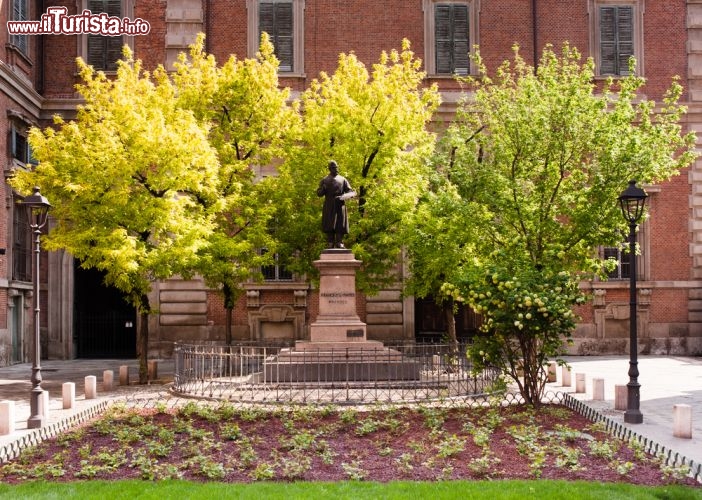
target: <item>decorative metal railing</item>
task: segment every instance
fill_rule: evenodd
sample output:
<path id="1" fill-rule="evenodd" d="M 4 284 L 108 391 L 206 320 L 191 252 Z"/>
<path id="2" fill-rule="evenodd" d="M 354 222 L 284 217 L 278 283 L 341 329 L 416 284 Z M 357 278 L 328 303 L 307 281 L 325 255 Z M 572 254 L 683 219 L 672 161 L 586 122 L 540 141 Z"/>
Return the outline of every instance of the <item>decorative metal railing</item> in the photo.
<path id="1" fill-rule="evenodd" d="M 414 402 L 483 397 L 492 393 L 499 375 L 497 368 L 474 373 L 466 355 L 466 345 L 453 346 L 444 344 L 411 344 L 389 345 L 376 349 L 358 349 L 338 348 L 319 350 L 292 350 L 280 345 L 244 343 L 230 346 L 176 344 L 173 355 L 175 363 L 173 392 L 178 395 L 255 403 L 346 403 L 350 404 Z"/>

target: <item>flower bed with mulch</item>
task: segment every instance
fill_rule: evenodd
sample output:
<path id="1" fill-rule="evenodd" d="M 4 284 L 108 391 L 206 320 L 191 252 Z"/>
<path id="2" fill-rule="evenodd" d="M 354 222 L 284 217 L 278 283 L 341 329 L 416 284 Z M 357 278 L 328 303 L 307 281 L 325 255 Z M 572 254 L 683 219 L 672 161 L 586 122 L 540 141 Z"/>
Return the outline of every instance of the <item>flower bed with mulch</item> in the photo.
<path id="1" fill-rule="evenodd" d="M 96 478 L 108 480 L 134 478 L 149 480 L 172 478 L 234 482 L 308 480 L 312 481 L 371 480 L 529 479 L 534 478 L 620 482 L 647 485 L 675 483 L 700 486 L 683 469 L 664 466 L 659 458 L 646 454 L 636 442 L 624 443 L 605 432 L 601 424 L 596 424 L 562 406 L 548 405 L 537 411 L 525 406 L 498 406 L 474 408 L 452 408 L 421 406 L 417 408 L 384 408 L 367 411 L 307 406 L 271 411 L 258 408 L 239 408 L 226 404 L 218 406 L 190 403 L 176 410 L 139 410 L 113 406 L 104 416 L 25 452 L 18 459 L 0 466 L 0 480 L 13 483 L 37 478 L 64 481 Z"/>

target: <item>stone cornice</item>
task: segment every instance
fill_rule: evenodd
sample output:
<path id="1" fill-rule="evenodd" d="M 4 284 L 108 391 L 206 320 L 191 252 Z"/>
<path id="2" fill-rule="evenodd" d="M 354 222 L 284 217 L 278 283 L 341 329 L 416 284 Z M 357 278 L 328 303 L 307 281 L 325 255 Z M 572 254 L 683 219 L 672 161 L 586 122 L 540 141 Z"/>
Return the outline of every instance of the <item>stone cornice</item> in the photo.
<path id="1" fill-rule="evenodd" d="M 16 73 L 10 65 L 0 60 L 0 91 L 19 104 L 34 118 L 38 119 L 42 110 L 43 99 L 32 86 L 31 82 Z"/>

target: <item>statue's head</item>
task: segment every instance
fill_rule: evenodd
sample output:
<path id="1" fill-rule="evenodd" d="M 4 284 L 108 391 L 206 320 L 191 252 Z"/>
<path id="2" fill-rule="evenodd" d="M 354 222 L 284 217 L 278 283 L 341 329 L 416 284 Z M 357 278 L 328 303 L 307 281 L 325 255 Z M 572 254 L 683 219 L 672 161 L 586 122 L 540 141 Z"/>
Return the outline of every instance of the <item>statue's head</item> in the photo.
<path id="1" fill-rule="evenodd" d="M 329 162 L 328 166 L 329 172 L 333 175 L 337 175 L 338 171 L 338 166 L 336 162 L 336 161 L 333 160 Z"/>

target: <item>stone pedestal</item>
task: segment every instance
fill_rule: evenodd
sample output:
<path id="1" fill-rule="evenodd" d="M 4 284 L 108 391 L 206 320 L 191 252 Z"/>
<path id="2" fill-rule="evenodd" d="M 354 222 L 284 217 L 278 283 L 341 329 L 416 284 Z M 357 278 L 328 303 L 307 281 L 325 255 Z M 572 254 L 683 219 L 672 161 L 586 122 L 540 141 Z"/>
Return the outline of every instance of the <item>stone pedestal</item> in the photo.
<path id="1" fill-rule="evenodd" d="M 419 365 L 403 358 L 402 352 L 384 348 L 383 342 L 367 340 L 366 335 L 366 324 L 361 321 L 356 308 L 355 272 L 362 265 L 348 249 L 326 249 L 314 263 L 320 272 L 319 301 L 319 313 L 317 319 L 310 326 L 310 340 L 297 341 L 294 348 L 281 350 L 275 358 L 265 363 L 264 375 L 267 382 L 330 382 L 334 381 L 413 380 L 419 378 Z"/>

